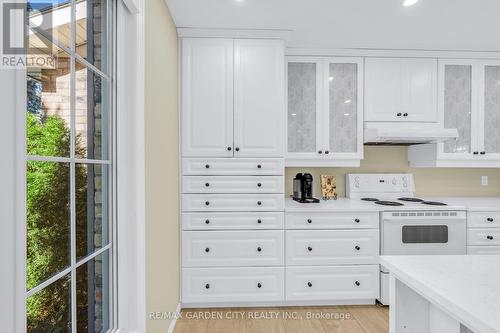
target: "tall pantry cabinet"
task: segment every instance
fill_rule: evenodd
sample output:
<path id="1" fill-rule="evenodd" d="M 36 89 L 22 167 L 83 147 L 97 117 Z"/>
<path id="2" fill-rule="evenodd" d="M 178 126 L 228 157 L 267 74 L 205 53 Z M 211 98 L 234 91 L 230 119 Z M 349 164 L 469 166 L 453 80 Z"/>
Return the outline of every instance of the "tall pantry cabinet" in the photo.
<path id="1" fill-rule="evenodd" d="M 249 304 L 260 304 L 284 301 L 284 110 L 284 44 L 282 40 L 248 39 L 185 38 L 181 39 L 181 144 L 182 166 L 181 269 L 182 273 L 181 300 L 183 307 Z"/>

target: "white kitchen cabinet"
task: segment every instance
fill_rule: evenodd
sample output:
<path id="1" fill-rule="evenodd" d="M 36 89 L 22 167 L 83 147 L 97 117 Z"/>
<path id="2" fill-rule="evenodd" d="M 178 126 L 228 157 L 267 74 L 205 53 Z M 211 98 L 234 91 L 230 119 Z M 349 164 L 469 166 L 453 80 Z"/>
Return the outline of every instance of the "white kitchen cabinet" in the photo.
<path id="1" fill-rule="evenodd" d="M 196 213 L 182 213 L 182 230 L 248 230 L 271 229 L 284 229 L 284 212 L 214 212 Z"/>
<path id="2" fill-rule="evenodd" d="M 437 59 L 427 58 L 375 58 L 367 57 L 365 61 L 365 121 L 376 122 L 438 122 L 437 97 Z"/>
<path id="3" fill-rule="evenodd" d="M 494 61 L 456 59 L 439 59 L 438 104 L 442 122 L 445 128 L 458 128 L 459 137 L 455 140 L 451 140 L 444 143 L 409 147 L 409 156 L 411 167 L 500 167 L 500 135 L 498 131 L 500 124 L 500 72 L 500 61 Z"/>
<path id="4" fill-rule="evenodd" d="M 284 156 L 284 67 L 284 46 L 282 41 L 270 40 L 259 40 L 246 39 L 242 40 L 235 40 L 234 112 L 234 157 L 280 157 Z"/>
<path id="5" fill-rule="evenodd" d="M 284 191 L 283 176 L 184 176 L 182 179 L 182 183 L 183 193 L 219 193 L 224 194 L 231 193 L 239 194 L 262 193 L 283 193 Z"/>
<path id="6" fill-rule="evenodd" d="M 181 114 L 182 132 L 182 153 L 184 157 L 229 157 L 233 156 L 232 150 L 233 146 L 233 73 L 234 61 L 233 40 L 225 39 L 215 39 L 187 38 L 182 40 L 182 89 L 181 96 L 182 110 Z"/>
<path id="7" fill-rule="evenodd" d="M 299 57 L 289 57 L 287 60 L 288 100 L 287 127 L 287 147 L 286 166 L 359 166 L 359 162 L 363 155 L 363 60 L 359 58 L 345 58 L 341 57 L 327 58 Z"/>
<path id="8" fill-rule="evenodd" d="M 283 41 L 277 40 L 246 39 L 242 40 L 202 38 L 184 38 L 182 42 L 182 84 L 181 103 L 182 113 L 182 156 L 190 157 L 284 157 L 284 152 L 284 50 Z"/>

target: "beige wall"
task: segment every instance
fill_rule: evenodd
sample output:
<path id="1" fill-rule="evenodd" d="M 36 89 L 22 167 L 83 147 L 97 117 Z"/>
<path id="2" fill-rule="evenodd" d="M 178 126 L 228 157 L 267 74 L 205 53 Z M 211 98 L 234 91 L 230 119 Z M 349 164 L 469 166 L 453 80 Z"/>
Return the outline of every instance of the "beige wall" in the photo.
<path id="1" fill-rule="evenodd" d="M 413 173 L 415 177 L 417 195 L 422 196 L 500 196 L 500 169 L 471 169 L 433 168 L 427 169 L 411 168 L 408 166 L 407 151 L 407 147 L 390 146 L 381 146 L 377 147 L 369 146 L 365 148 L 365 157 L 361 164 L 361 168 L 286 168 L 286 192 L 289 196 L 292 192 L 292 180 L 296 173 L 301 172 L 310 172 L 314 178 L 314 188 L 315 196 L 320 198 L 319 176 L 322 174 L 331 174 L 336 176 L 339 196 L 345 196 L 345 173 L 403 172 Z M 481 186 L 481 176 L 489 176 L 489 186 L 485 187 Z"/>
<path id="2" fill-rule="evenodd" d="M 145 19 L 145 136 L 146 172 L 146 259 L 146 300 L 147 312 L 162 312 L 175 311 L 179 298 L 179 230 L 178 145 L 178 51 L 176 29 L 164 0 L 146 0 Z M 169 323 L 165 320 L 150 320 L 148 316 L 147 333 L 165 333 Z"/>

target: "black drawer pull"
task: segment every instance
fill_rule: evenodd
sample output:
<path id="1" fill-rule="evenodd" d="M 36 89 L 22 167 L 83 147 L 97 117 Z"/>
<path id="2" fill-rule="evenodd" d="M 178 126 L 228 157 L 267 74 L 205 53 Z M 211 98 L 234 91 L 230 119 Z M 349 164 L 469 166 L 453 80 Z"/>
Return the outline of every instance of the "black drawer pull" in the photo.
<path id="1" fill-rule="evenodd" d="M 259 218 L 257 221 L 258 224 L 261 224 L 262 222 L 261 218 L 260 220 Z"/>
<path id="2" fill-rule="evenodd" d="M 261 282 L 260 284 L 259 282 L 257 285 L 258 288 L 261 288 L 262 286 Z"/>
<path id="3" fill-rule="evenodd" d="M 205 166 L 206 169 L 209 169 L 210 167 L 209 163 L 208 165 L 207 163 Z"/>
<path id="4" fill-rule="evenodd" d="M 261 252 L 262 250 L 261 246 L 260 248 L 259 246 L 257 249 L 258 252 Z"/>
<path id="5" fill-rule="evenodd" d="M 205 286 L 206 289 L 209 289 L 210 288 L 210 284 L 207 283 Z"/>
<path id="6" fill-rule="evenodd" d="M 354 221 L 357 223 L 360 223 L 360 219 L 356 218 Z"/>
<path id="7" fill-rule="evenodd" d="M 309 219 L 306 221 L 310 224 L 313 222 L 311 221 L 313 220 Z"/>
<path id="8" fill-rule="evenodd" d="M 478 152 L 473 152 L 474 155 L 478 155 L 480 153 Z"/>
<path id="9" fill-rule="evenodd" d="M 206 206 L 209 206 L 210 204 L 209 200 L 208 202 L 207 200 L 205 203 Z"/>
<path id="10" fill-rule="evenodd" d="M 359 281 L 355 281 L 355 285 L 358 286 L 360 286 L 360 282 Z"/>
<path id="11" fill-rule="evenodd" d="M 259 205 L 262 205 L 262 203 L 263 202 L 259 201 L 258 200 L 257 205 L 261 206 Z"/>
<path id="12" fill-rule="evenodd" d="M 262 167 L 262 165 L 258 164 L 257 167 L 259 169 L 263 168 Z"/>
<path id="13" fill-rule="evenodd" d="M 328 149 L 326 152 L 325 150 L 325 154 L 329 154 L 329 153 Z"/>
<path id="14" fill-rule="evenodd" d="M 490 222 L 494 222 L 494 219 L 492 218 L 487 218 L 487 221 Z"/>
<path id="15" fill-rule="evenodd" d="M 492 240 L 495 238 L 493 236 L 489 235 L 487 237 L 488 240 Z"/>
<path id="16" fill-rule="evenodd" d="M 313 249 L 311 248 L 313 247 L 308 246 L 307 248 L 310 253 Z"/>
<path id="17" fill-rule="evenodd" d="M 404 117 L 408 117 L 409 114 L 408 113 L 404 113 L 403 115 Z"/>
<path id="18" fill-rule="evenodd" d="M 400 117 L 402 116 L 402 113 L 397 113 L 397 116 Z"/>
<path id="19" fill-rule="evenodd" d="M 227 147 L 227 150 L 230 151 L 233 149 L 231 147 Z"/>
<path id="20" fill-rule="evenodd" d="M 205 248 L 205 252 L 207 253 L 210 252 L 210 248 L 206 247 L 208 248 Z"/>
<path id="21" fill-rule="evenodd" d="M 209 183 L 205 183 L 205 186 L 208 187 L 211 185 Z"/>
<path id="22" fill-rule="evenodd" d="M 260 187 L 263 185 L 261 183 L 257 183 L 257 186 Z"/>
<path id="23" fill-rule="evenodd" d="M 307 283 L 308 287 L 312 287 L 312 283 L 310 282 Z"/>
<path id="24" fill-rule="evenodd" d="M 323 153 L 320 149 L 320 151 L 318 151 L 318 154 L 322 154 Z"/>
<path id="25" fill-rule="evenodd" d="M 479 153 L 482 155 L 485 155 L 487 153 L 484 151 Z"/>
<path id="26" fill-rule="evenodd" d="M 238 152 L 240 149 L 241 148 L 237 147 L 234 149 Z"/>
<path id="27" fill-rule="evenodd" d="M 358 252 L 360 250 L 360 246 L 355 246 L 355 248 Z"/>
<path id="28" fill-rule="evenodd" d="M 206 220 L 205 221 L 205 222 L 207 225 L 210 224 L 210 220 L 208 219 Z"/>

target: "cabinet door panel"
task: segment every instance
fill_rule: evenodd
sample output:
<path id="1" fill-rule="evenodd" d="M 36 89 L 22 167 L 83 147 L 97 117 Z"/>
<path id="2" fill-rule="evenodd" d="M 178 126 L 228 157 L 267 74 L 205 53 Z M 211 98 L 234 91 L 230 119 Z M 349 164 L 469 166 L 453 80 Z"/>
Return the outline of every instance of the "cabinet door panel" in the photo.
<path id="1" fill-rule="evenodd" d="M 440 107 L 443 108 L 445 128 L 458 128 L 459 138 L 456 140 L 450 140 L 444 143 L 442 148 L 445 156 L 448 158 L 471 158 L 474 143 L 472 126 L 473 126 L 474 107 L 473 86 L 473 67 L 471 64 L 449 63 L 442 63 L 441 69 L 440 98 Z"/>
<path id="2" fill-rule="evenodd" d="M 182 70 L 182 153 L 184 157 L 232 157 L 233 129 L 233 41 L 225 39 L 188 39 L 183 39 Z"/>
<path id="3" fill-rule="evenodd" d="M 437 59 L 419 59 L 413 58 L 411 59 L 402 59 L 402 84 L 407 85 L 402 88 L 402 109 L 407 116 L 402 118 L 405 121 L 428 122 L 437 122 Z"/>
<path id="4" fill-rule="evenodd" d="M 326 121 L 328 126 L 326 147 L 327 157 L 336 159 L 347 158 L 362 158 L 362 125 L 363 119 L 362 114 L 363 110 L 362 101 L 362 90 L 361 86 L 363 81 L 362 70 L 362 59 L 344 59 L 340 58 L 334 61 L 327 60 L 328 80 L 328 86 L 327 113 L 328 117 Z"/>
<path id="5" fill-rule="evenodd" d="M 235 78 L 234 82 L 235 92 L 234 101 L 235 105 L 234 116 L 234 135 L 235 157 L 282 157 L 284 153 L 284 49 L 282 41 L 268 40 L 248 40 L 235 40 Z"/>
<path id="6" fill-rule="evenodd" d="M 319 112 L 320 108 L 322 84 L 321 83 L 321 64 L 319 60 L 310 59 L 307 61 L 303 59 L 295 59 L 293 58 L 288 61 L 288 132 L 288 156 L 300 158 L 314 158 L 318 157 L 317 151 L 320 149 L 321 129 L 322 123 Z"/>
<path id="7" fill-rule="evenodd" d="M 485 153 L 485 157 L 491 157 L 492 154 L 498 158 L 500 154 L 500 83 L 500 63 L 495 65 L 491 64 L 484 66 L 484 76 L 482 79 L 484 83 L 484 91 L 481 96 L 482 108 L 484 118 L 479 125 L 480 129 L 482 129 L 480 139 L 483 143 L 480 151 Z"/>
<path id="8" fill-rule="evenodd" d="M 382 122 L 393 121 L 401 121 L 397 114 L 403 112 L 401 109 L 401 60 L 393 58 L 365 58 L 365 121 L 372 121 Z"/>

